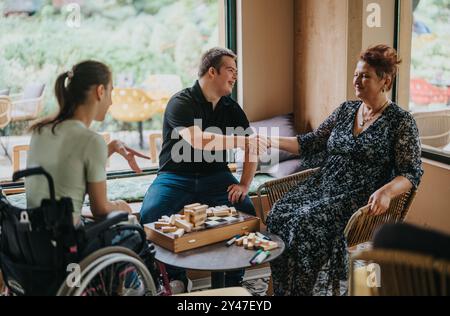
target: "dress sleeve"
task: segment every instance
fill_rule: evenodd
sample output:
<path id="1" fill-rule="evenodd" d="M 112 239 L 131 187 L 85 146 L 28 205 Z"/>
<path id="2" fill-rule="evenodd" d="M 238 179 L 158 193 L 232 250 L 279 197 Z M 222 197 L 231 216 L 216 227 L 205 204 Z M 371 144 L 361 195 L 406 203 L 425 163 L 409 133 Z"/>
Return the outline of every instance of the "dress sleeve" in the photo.
<path id="1" fill-rule="evenodd" d="M 414 118 L 408 113 L 399 125 L 397 132 L 395 147 L 395 172 L 396 176 L 402 176 L 408 179 L 416 189 L 420 182 L 423 172 L 421 157 L 421 147 L 418 130 Z"/>
<path id="2" fill-rule="evenodd" d="M 336 125 L 338 119 L 339 113 L 343 105 L 341 105 L 315 130 L 309 133 L 296 136 L 299 143 L 300 152 L 300 156 L 309 156 L 325 152 L 327 148 L 327 143 L 333 129 Z"/>

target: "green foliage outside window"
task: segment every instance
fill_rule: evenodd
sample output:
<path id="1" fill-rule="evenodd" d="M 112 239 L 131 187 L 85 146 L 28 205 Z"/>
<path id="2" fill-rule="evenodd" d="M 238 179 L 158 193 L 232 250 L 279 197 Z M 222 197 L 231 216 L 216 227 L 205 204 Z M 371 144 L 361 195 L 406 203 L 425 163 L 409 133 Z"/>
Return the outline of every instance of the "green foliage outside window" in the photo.
<path id="1" fill-rule="evenodd" d="M 94 59 L 107 63 L 112 69 L 116 80 L 121 74 L 132 75 L 135 87 L 140 87 L 150 74 L 175 74 L 181 77 L 183 86 L 190 86 L 196 78 L 199 57 L 203 51 L 218 44 L 218 0 L 154 0 L 148 1 L 142 0 L 82 1 L 80 21 L 80 28 L 69 27 L 68 21 L 76 13 L 68 11 L 66 6 L 59 8 L 53 5 L 55 1 L 46 0 L 36 14 L 31 16 L 0 16 L 0 88 L 10 87 L 13 93 L 20 92 L 27 83 L 42 82 L 46 83 L 45 106 L 42 116 L 55 112 L 57 105 L 53 93 L 53 87 L 57 74 L 70 69 L 77 62 L 88 59 Z M 107 121 L 101 125 L 103 129 L 111 131 L 129 128 L 127 124 L 115 121 L 109 115 Z M 161 129 L 161 117 L 144 124 L 145 129 Z M 24 128 L 19 123 L 17 130 L 12 130 L 14 134 L 24 134 Z M 0 2 L 0 11 L 3 12 L 4 2 Z"/>

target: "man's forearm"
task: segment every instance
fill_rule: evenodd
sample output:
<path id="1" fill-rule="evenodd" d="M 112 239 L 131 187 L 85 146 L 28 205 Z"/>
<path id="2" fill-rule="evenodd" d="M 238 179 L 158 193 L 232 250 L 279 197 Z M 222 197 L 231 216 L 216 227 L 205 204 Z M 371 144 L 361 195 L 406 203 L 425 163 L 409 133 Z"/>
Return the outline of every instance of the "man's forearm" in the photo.
<path id="1" fill-rule="evenodd" d="M 257 163 L 255 162 L 244 161 L 243 166 L 243 170 L 240 182 L 240 184 L 244 185 L 249 188 L 256 172 L 257 167 Z"/>
<path id="2" fill-rule="evenodd" d="M 201 142 L 197 140 L 198 144 L 194 144 L 193 148 L 212 151 L 228 150 L 230 149 L 241 148 L 245 148 L 245 136 L 237 136 L 233 135 L 229 136 L 227 135 L 223 135 L 207 132 L 201 132 Z"/>
<path id="3" fill-rule="evenodd" d="M 256 172 L 257 167 L 258 163 L 258 158 L 254 153 L 250 153 L 250 151 L 248 147 L 245 151 L 244 155 L 243 170 L 241 178 L 240 184 L 244 185 L 249 188 L 252 181 Z"/>

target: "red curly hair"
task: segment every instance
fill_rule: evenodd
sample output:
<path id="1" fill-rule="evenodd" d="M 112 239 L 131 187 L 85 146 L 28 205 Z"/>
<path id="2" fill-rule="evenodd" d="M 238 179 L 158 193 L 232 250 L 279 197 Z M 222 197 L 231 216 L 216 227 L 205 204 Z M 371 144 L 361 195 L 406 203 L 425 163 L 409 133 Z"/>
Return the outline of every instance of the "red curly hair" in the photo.
<path id="1" fill-rule="evenodd" d="M 398 71 L 398 66 L 401 62 L 395 49 L 386 45 L 381 44 L 379 45 L 371 46 L 365 51 L 360 54 L 360 60 L 365 62 L 375 69 L 377 75 L 380 79 L 387 75 L 391 76 L 392 80 L 388 89 L 389 90 L 391 89 L 396 76 Z"/>

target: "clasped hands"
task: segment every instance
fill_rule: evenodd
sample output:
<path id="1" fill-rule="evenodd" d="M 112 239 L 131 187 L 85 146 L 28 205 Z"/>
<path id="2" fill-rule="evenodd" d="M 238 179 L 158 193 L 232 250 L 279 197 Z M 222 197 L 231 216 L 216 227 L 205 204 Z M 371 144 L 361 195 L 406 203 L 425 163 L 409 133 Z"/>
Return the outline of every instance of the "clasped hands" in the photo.
<path id="1" fill-rule="evenodd" d="M 244 146 L 240 146 L 241 149 L 249 153 L 250 155 L 259 157 L 260 156 L 264 154 L 268 151 L 268 149 L 272 147 L 272 143 L 271 138 L 268 137 L 264 135 L 260 135 L 254 134 L 256 135 L 251 135 L 245 138 L 245 144 Z"/>

